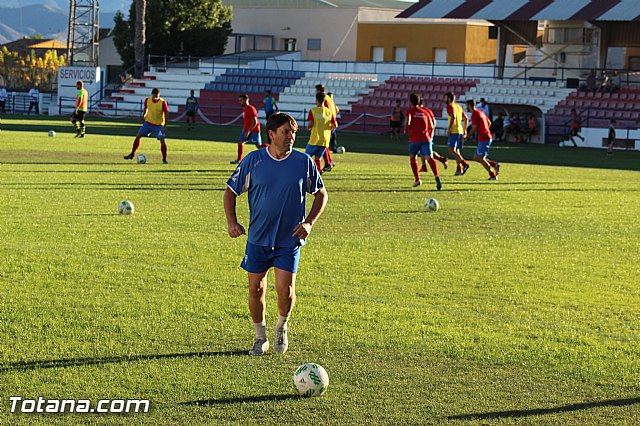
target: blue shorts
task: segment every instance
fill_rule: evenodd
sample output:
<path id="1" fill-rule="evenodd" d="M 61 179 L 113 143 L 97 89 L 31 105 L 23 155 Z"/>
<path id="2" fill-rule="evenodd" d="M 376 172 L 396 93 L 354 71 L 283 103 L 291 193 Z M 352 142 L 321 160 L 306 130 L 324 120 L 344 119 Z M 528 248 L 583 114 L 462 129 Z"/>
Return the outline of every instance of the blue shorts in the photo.
<path id="1" fill-rule="evenodd" d="M 462 134 L 452 134 L 448 136 L 448 147 L 451 148 L 462 149 L 463 145 L 463 138 Z"/>
<path id="2" fill-rule="evenodd" d="M 148 136 L 152 133 L 155 133 L 157 139 L 164 139 L 165 135 L 163 126 L 151 124 L 145 121 L 141 127 L 139 128 L 138 133 L 143 135 Z"/>
<path id="3" fill-rule="evenodd" d="M 482 157 L 487 157 L 489 153 L 489 149 L 491 145 L 492 140 L 490 140 L 486 142 L 478 142 L 477 148 L 474 155 Z"/>
<path id="4" fill-rule="evenodd" d="M 296 274 L 300 256 L 300 246 L 288 247 L 267 247 L 256 245 L 251 243 L 247 243 L 245 254 L 240 266 L 248 272 L 253 273 L 262 273 L 273 267 Z"/>
<path id="5" fill-rule="evenodd" d="M 424 156 L 431 156 L 433 152 L 433 142 L 408 142 L 409 150 L 409 154 L 413 156 L 421 155 Z"/>
<path id="6" fill-rule="evenodd" d="M 257 145 L 262 145 L 261 136 L 260 132 L 251 132 L 248 137 L 245 137 L 246 132 L 242 131 L 239 137 L 239 141 L 242 142 L 249 142 L 253 143 Z"/>
<path id="7" fill-rule="evenodd" d="M 313 145 L 308 144 L 305 149 L 305 153 L 311 157 L 315 157 L 322 158 L 327 147 L 323 146 L 319 146 Z"/>

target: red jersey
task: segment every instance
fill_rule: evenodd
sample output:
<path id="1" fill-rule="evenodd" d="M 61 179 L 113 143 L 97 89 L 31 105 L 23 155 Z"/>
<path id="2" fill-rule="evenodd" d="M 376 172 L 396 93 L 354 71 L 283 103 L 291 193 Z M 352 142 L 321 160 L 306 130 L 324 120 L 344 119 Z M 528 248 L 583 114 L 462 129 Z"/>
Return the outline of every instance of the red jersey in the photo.
<path id="1" fill-rule="evenodd" d="M 258 119 L 258 113 L 255 107 L 251 105 L 247 105 L 247 106 L 243 108 L 243 114 L 244 124 L 243 131 L 260 132 L 260 122 L 258 121 L 257 125 L 252 128 L 254 118 Z"/>
<path id="2" fill-rule="evenodd" d="M 489 129 L 490 127 L 490 122 L 487 116 L 480 110 L 477 109 L 472 112 L 471 118 L 471 124 L 477 127 L 478 142 L 487 142 L 492 139 L 492 135 Z"/>
<path id="3" fill-rule="evenodd" d="M 413 107 L 408 109 L 405 114 L 408 119 L 410 118 L 410 123 L 408 122 L 409 142 L 431 142 L 431 135 L 433 131 L 432 123 L 434 119 L 434 114 L 429 108 L 421 107 Z"/>

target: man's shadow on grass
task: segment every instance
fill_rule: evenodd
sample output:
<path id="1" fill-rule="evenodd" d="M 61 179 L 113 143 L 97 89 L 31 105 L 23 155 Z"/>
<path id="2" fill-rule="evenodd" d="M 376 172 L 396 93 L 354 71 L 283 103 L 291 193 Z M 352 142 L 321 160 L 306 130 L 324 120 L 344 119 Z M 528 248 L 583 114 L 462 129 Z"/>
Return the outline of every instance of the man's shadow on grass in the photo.
<path id="1" fill-rule="evenodd" d="M 56 368 L 78 367 L 116 363 L 124 363 L 142 361 L 166 359 L 192 358 L 203 357 L 215 357 L 242 356 L 247 355 L 247 351 L 236 350 L 237 351 L 198 352 L 181 353 L 138 355 L 122 356 L 113 356 L 90 358 L 77 358 L 49 360 L 21 361 L 0 366 L 0 373 L 6 372 Z"/>
<path id="2" fill-rule="evenodd" d="M 558 414 L 583 410 L 602 407 L 614 407 L 634 405 L 640 403 L 640 397 L 634 398 L 608 400 L 571 404 L 557 407 L 547 408 L 541 408 L 526 410 L 516 410 L 465 414 L 450 416 L 447 418 L 450 420 L 477 420 L 490 419 L 513 418 L 519 418 L 542 415 L 553 414 Z"/>
<path id="3" fill-rule="evenodd" d="M 270 395 L 231 398 L 211 399 L 207 399 L 183 402 L 179 404 L 182 405 L 209 406 L 212 405 L 228 405 L 246 403 L 250 403 L 270 401 L 298 400 L 303 398 L 298 395 L 291 393 L 290 394 Z"/>

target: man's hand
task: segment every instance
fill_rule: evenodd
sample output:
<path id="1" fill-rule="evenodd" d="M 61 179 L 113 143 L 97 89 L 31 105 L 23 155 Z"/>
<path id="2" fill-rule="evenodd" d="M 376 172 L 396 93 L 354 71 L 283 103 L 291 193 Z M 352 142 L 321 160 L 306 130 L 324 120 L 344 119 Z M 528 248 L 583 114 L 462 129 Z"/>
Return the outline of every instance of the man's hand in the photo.
<path id="1" fill-rule="evenodd" d="M 297 237 L 301 239 L 306 239 L 310 233 L 311 231 L 312 226 L 311 224 L 306 222 L 301 222 L 303 223 L 298 224 L 294 229 L 293 237 Z"/>
<path id="2" fill-rule="evenodd" d="M 234 223 L 236 224 L 229 224 L 228 227 L 228 233 L 231 238 L 236 238 L 246 233 L 245 228 L 241 225 L 238 223 Z"/>

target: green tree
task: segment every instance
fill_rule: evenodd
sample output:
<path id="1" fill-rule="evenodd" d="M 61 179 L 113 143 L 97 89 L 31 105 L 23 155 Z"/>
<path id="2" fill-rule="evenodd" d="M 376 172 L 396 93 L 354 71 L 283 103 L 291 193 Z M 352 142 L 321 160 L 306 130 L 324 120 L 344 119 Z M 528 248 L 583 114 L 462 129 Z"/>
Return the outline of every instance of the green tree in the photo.
<path id="1" fill-rule="evenodd" d="M 214 56 L 224 53 L 228 37 L 231 33 L 232 7 L 224 6 L 221 0 L 146 0 L 146 14 L 145 18 L 146 28 L 146 53 L 156 55 L 191 56 Z M 132 0 L 127 20 L 121 12 L 116 13 L 114 20 L 114 43 L 123 61 L 123 67 L 128 68 L 135 64 L 134 48 L 136 16 L 136 0 Z"/>

